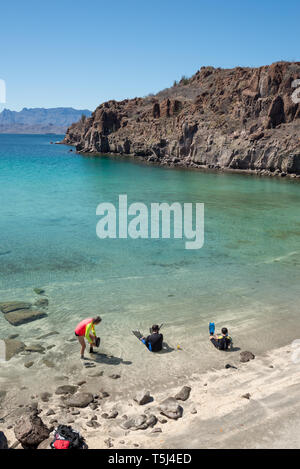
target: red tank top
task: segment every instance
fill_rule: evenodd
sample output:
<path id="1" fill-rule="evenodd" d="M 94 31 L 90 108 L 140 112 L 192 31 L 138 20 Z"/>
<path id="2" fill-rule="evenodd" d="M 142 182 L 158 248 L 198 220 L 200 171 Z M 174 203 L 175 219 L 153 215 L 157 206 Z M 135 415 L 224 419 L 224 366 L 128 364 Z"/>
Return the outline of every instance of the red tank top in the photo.
<path id="1" fill-rule="evenodd" d="M 85 336 L 86 328 L 89 323 L 91 323 L 92 319 L 93 318 L 88 318 L 83 320 L 76 326 L 75 331 L 75 333 L 79 336 Z"/>

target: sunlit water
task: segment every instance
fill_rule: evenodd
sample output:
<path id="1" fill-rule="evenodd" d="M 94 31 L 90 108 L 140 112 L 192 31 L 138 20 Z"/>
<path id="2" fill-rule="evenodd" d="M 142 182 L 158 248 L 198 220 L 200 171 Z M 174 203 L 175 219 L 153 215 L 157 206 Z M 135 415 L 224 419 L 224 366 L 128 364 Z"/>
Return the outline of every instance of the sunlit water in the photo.
<path id="1" fill-rule="evenodd" d="M 100 352 L 115 357 L 110 359 L 100 354 L 97 358 L 99 368 L 112 373 L 120 372 L 123 386 L 132 387 L 146 382 L 155 385 L 159 381 L 172 384 L 182 377 L 228 362 L 230 355 L 217 352 L 208 341 L 208 322 L 214 319 L 218 328 L 227 325 L 238 347 L 260 353 L 270 348 L 285 344 L 300 336 L 299 314 L 300 254 L 300 182 L 281 179 L 164 169 L 122 159 L 105 157 L 84 157 L 70 152 L 68 147 L 49 143 L 61 137 L 0 135 L 0 189 L 1 207 L 0 230 L 0 301 L 36 299 L 33 287 L 44 287 L 49 301 L 48 318 L 13 328 L 0 313 L 0 337 L 4 338 L 16 333 L 26 343 L 57 344 L 44 355 L 30 354 L 35 366 L 29 369 L 23 368 L 28 356 L 21 355 L 0 366 L 2 379 L 27 378 L 35 382 L 67 373 L 79 376 L 83 367 L 79 360 L 79 348 L 77 342 L 71 342 L 77 322 L 86 317 L 100 314 L 104 320 L 97 330 L 102 339 Z M 142 239 L 100 240 L 96 235 L 96 207 L 101 201 L 117 203 L 119 194 L 128 194 L 128 203 L 143 202 L 148 205 L 152 202 L 203 202 L 205 206 L 205 244 L 201 250 L 185 250 L 183 240 Z M 164 323 L 163 331 L 166 341 L 173 351 L 157 355 L 150 354 L 131 333 L 132 328 L 146 333 L 152 323 Z M 42 334 L 54 330 L 61 333 L 44 341 L 35 339 Z M 49 369 L 40 361 L 47 356 L 56 367 Z"/>

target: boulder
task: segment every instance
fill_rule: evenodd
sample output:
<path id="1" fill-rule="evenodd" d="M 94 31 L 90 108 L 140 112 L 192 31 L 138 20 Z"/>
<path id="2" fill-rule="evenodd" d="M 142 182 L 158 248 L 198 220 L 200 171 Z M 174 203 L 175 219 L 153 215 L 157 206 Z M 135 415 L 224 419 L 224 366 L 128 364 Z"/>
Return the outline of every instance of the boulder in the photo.
<path id="1" fill-rule="evenodd" d="M 133 430 L 137 430 L 141 429 L 144 430 L 148 428 L 148 424 L 146 423 L 148 418 L 147 416 L 143 414 L 144 415 L 139 415 L 133 416 L 121 422 L 120 427 L 126 430 L 130 429 Z"/>
<path id="2" fill-rule="evenodd" d="M 45 352 L 45 348 L 39 344 L 32 344 L 25 347 L 25 351 L 32 352 L 40 353 L 44 353 Z"/>
<path id="3" fill-rule="evenodd" d="M 175 395 L 175 399 L 178 400 L 186 401 L 189 398 L 191 390 L 191 387 L 187 386 L 183 386 L 183 388 Z"/>
<path id="4" fill-rule="evenodd" d="M 12 357 L 25 350 L 25 344 L 22 342 L 17 340 L 11 339 L 6 339 L 5 341 L 4 339 L 6 350 L 5 349 L 6 355 L 6 359 L 7 361 L 11 359 Z"/>
<path id="5" fill-rule="evenodd" d="M 159 407 L 161 414 L 171 419 L 175 419 L 175 420 L 181 417 L 182 417 L 183 410 L 181 406 L 180 406 L 175 398 L 171 397 L 169 397 L 162 402 Z"/>
<path id="6" fill-rule="evenodd" d="M 242 351 L 240 354 L 240 361 L 244 363 L 254 359 L 255 357 L 255 356 L 252 352 L 246 351 Z"/>
<path id="7" fill-rule="evenodd" d="M 0 309 L 4 314 L 19 310 L 25 309 L 29 309 L 31 308 L 31 304 L 32 303 L 15 301 L 16 302 L 8 302 L 0 303 Z"/>
<path id="8" fill-rule="evenodd" d="M 46 298 L 41 298 L 36 301 L 35 300 L 34 306 L 40 307 L 44 307 L 43 308 L 48 306 L 49 302 L 50 301 Z"/>
<path id="9" fill-rule="evenodd" d="M 144 405 L 148 403 L 153 401 L 153 399 L 150 395 L 150 392 L 148 391 L 139 391 L 134 398 L 135 401 L 140 405 Z"/>
<path id="10" fill-rule="evenodd" d="M 64 394 L 75 394 L 78 388 L 77 386 L 67 385 L 62 385 L 56 388 L 55 394 L 61 395 Z"/>
<path id="11" fill-rule="evenodd" d="M 50 437 L 40 443 L 37 448 L 39 450 L 47 449 L 51 449 L 51 446 L 50 445 L 53 440 L 53 436 L 50 436 Z"/>
<path id="12" fill-rule="evenodd" d="M 38 415 L 36 411 L 22 417 L 16 425 L 14 429 L 14 432 L 17 439 L 21 444 L 24 449 L 37 449 L 38 445 L 49 437 L 50 431 L 46 426 Z"/>
<path id="13" fill-rule="evenodd" d="M 8 449 L 8 444 L 7 439 L 5 435 L 1 430 L 0 433 L 0 449 Z"/>
<path id="14" fill-rule="evenodd" d="M 48 315 L 44 312 L 38 311 L 39 310 L 23 309 L 19 309 L 14 311 L 6 313 L 5 314 L 4 316 L 7 321 L 12 325 L 16 326 L 30 322 L 47 316 Z"/>
<path id="15" fill-rule="evenodd" d="M 34 287 L 34 292 L 39 295 L 44 294 L 45 292 L 45 290 L 41 288 L 37 288 L 39 287 L 35 288 Z"/>
<path id="16" fill-rule="evenodd" d="M 89 393 L 80 392 L 80 393 L 74 395 L 68 399 L 66 400 L 65 404 L 69 407 L 76 407 L 83 408 L 88 406 L 93 400 L 93 394 Z"/>

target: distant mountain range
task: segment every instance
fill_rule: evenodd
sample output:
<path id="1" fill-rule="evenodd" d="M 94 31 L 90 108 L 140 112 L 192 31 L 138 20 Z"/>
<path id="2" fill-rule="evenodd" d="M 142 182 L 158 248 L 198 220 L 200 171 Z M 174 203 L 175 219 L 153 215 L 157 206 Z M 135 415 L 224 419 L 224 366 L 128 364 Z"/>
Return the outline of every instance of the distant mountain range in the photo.
<path id="1" fill-rule="evenodd" d="M 38 134 L 44 133 L 63 134 L 71 124 L 79 121 L 83 115 L 90 117 L 92 111 L 86 110 L 78 110 L 71 108 L 57 107 L 59 108 L 23 108 L 20 112 L 4 109 L 0 114 L 0 133 Z"/>

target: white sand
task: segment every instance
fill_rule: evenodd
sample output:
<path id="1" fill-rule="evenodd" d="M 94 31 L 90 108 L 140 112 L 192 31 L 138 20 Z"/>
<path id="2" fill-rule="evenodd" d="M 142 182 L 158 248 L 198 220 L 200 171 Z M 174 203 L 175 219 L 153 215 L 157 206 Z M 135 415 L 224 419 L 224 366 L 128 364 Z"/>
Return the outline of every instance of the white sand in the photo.
<path id="1" fill-rule="evenodd" d="M 120 426 L 121 416 L 148 413 L 160 414 L 156 407 L 164 398 L 175 395 L 181 387 L 153 394 L 154 402 L 141 407 L 127 396 L 117 402 L 110 398 L 104 401 L 98 410 L 82 409 L 79 417 L 74 417 L 73 427 L 79 429 L 85 437 L 90 448 L 107 448 L 106 439 L 111 438 L 113 448 L 282 448 L 300 448 L 300 364 L 293 363 L 291 346 L 287 346 L 257 357 L 249 363 L 238 363 L 238 369 L 226 369 L 211 371 L 199 376 L 194 375 L 186 384 L 192 387 L 190 398 L 184 402 L 178 401 L 184 409 L 183 417 L 175 421 L 167 419 L 167 423 L 157 423 L 155 427 L 162 428 L 162 433 L 151 433 L 152 429 L 132 431 L 125 431 Z M 46 404 L 41 403 L 43 411 L 40 415 L 47 424 L 52 417 L 44 417 L 48 408 L 57 409 L 55 399 L 59 398 L 54 396 L 54 400 Z M 101 414 L 113 408 L 117 409 L 120 415 L 114 420 L 102 419 Z M 92 415 L 96 415 L 101 426 L 95 430 L 85 424 Z M 2 428 L 12 444 L 15 440 L 12 429 L 8 430 L 5 423 Z M 59 422 L 64 423 L 66 416 L 59 410 Z M 245 393 L 250 393 L 250 399 L 242 398 Z M 198 410 L 196 414 L 190 413 L 194 409 Z"/>

